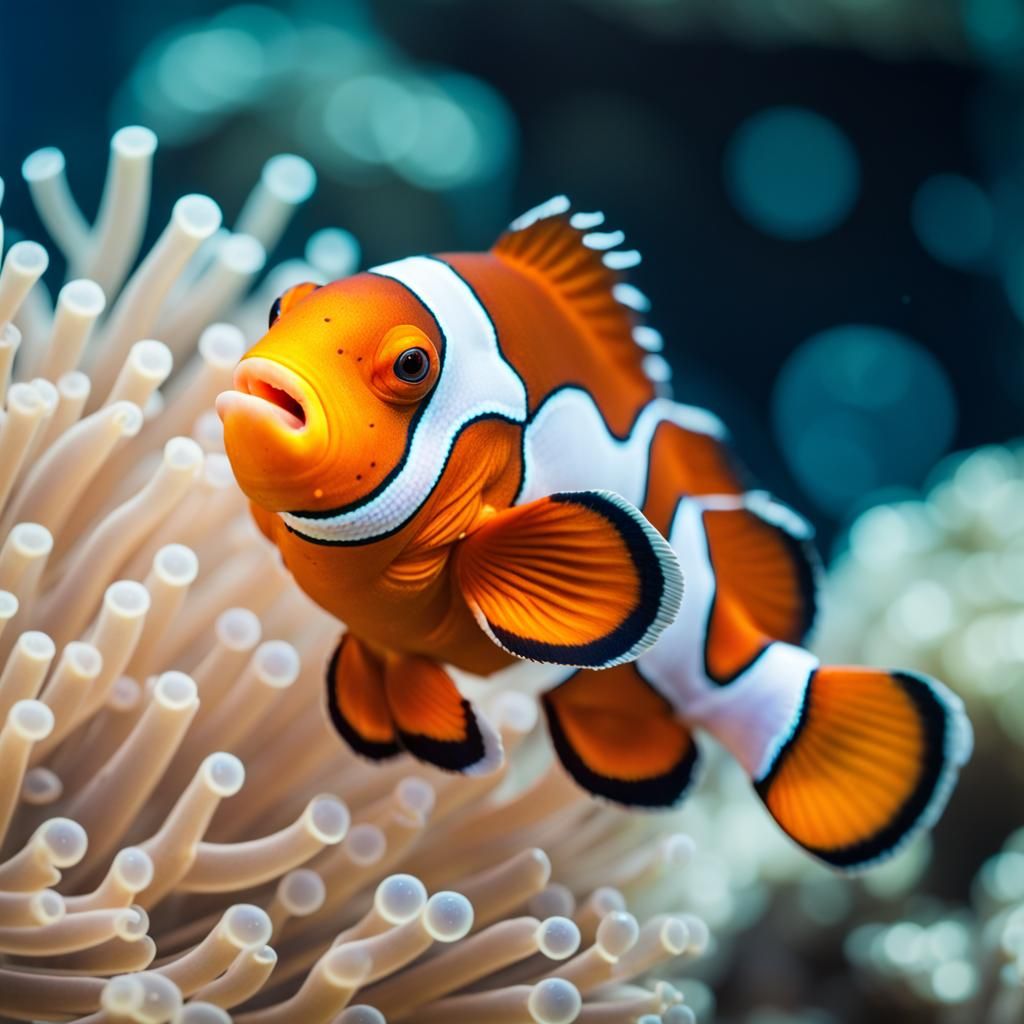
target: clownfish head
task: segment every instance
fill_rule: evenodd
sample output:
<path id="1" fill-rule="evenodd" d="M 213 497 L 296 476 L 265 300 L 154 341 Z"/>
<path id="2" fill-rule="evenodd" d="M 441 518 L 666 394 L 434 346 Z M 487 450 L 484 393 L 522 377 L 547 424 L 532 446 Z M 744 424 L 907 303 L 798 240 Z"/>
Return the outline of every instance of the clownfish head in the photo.
<path id="1" fill-rule="evenodd" d="M 428 311 L 402 285 L 383 277 L 362 274 L 324 286 L 307 283 L 290 288 L 271 306 L 269 331 L 244 357 L 235 371 L 232 390 L 219 395 L 216 408 L 224 424 L 226 450 L 240 487 L 251 500 L 268 511 L 323 517 L 365 504 L 381 491 L 403 461 L 414 425 L 438 380 L 445 348 L 441 333 Z"/>

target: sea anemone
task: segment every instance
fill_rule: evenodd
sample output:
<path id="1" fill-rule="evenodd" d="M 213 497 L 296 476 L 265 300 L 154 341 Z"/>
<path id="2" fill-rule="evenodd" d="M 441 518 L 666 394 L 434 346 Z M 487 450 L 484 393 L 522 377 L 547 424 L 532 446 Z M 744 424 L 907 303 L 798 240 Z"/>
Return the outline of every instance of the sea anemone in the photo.
<path id="1" fill-rule="evenodd" d="M 828 580 L 819 646 L 827 657 L 899 664 L 946 679 L 965 697 L 979 733 L 981 756 L 963 782 L 974 795 L 966 823 L 979 849 L 1001 849 L 981 862 L 938 865 L 944 874 L 971 878 L 968 899 L 957 903 L 918 893 L 897 920 L 871 921 L 853 930 L 846 943 L 847 954 L 869 987 L 926 1013 L 930 1021 L 996 1024 L 1020 1020 L 1024 1011 L 1024 839 L 1018 798 L 1024 740 L 1024 448 L 992 445 L 952 457 L 936 470 L 931 487 L 920 498 L 877 506 L 864 513 L 851 527 L 847 549 L 838 557 Z M 936 843 L 934 859 L 958 854 Z"/>
<path id="2" fill-rule="evenodd" d="M 212 199 L 194 194 L 178 199 L 164 232 L 134 270 L 148 209 L 155 136 L 143 127 L 117 131 L 96 224 L 88 225 L 71 196 L 59 150 L 32 153 L 22 168 L 36 206 L 69 271 L 52 309 L 42 281 L 49 256 L 32 240 L 10 245 L 0 275 L 0 665 L 0 1015 L 11 1020 L 117 1022 L 440 1022 L 693 1021 L 670 978 L 707 944 L 707 928 L 697 916 L 678 913 L 681 870 L 693 847 L 670 817 L 633 816 L 582 796 L 553 762 L 536 730 L 536 703 L 520 693 L 496 692 L 486 706 L 509 753 L 502 771 L 482 779 L 449 776 L 403 758 L 378 767 L 354 758 L 331 732 L 321 709 L 322 667 L 338 628 L 294 587 L 275 552 L 254 530 L 223 453 L 218 421 L 208 410 L 269 307 L 268 294 L 312 273 L 303 260 L 282 265 L 245 298 L 295 208 L 313 190 L 313 169 L 297 156 L 271 159 L 231 233 Z M 330 229 L 314 238 L 306 253 L 323 275 L 350 272 L 353 249 L 347 237 Z"/>

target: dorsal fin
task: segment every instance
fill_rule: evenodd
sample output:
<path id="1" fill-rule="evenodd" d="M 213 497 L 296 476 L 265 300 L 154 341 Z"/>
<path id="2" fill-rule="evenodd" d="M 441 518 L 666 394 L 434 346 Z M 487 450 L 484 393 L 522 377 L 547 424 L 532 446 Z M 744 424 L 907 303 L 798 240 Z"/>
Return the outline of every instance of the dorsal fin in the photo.
<path id="1" fill-rule="evenodd" d="M 626 280 L 625 271 L 641 262 L 637 250 L 620 248 L 625 236 L 622 232 L 603 229 L 603 213 L 574 211 L 568 198 L 560 194 L 515 219 L 491 249 L 500 258 L 543 279 L 546 284 L 599 342 L 622 347 L 623 354 L 629 361 L 639 363 L 647 377 L 657 385 L 659 393 L 668 394 L 671 372 L 668 363 L 659 353 L 662 346 L 660 334 L 643 322 L 642 315 L 650 308 L 646 296 Z"/>

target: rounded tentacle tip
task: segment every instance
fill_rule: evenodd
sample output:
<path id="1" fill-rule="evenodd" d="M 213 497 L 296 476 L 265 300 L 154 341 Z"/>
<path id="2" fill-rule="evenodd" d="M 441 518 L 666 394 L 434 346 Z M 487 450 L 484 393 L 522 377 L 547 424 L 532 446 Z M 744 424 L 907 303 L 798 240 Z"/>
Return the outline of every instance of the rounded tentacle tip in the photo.
<path id="1" fill-rule="evenodd" d="M 192 1000 L 185 1004 L 178 1015 L 174 1017 L 172 1024 L 231 1024 L 233 1018 L 227 1011 L 213 1003 Z"/>
<path id="2" fill-rule="evenodd" d="M 144 995 L 142 1004 L 136 1011 L 135 1020 L 142 1024 L 164 1024 L 178 1015 L 183 1007 L 183 993 L 173 981 L 156 972 L 143 972 L 136 976 L 142 981 Z"/>
<path id="3" fill-rule="evenodd" d="M 107 1013 L 116 1017 L 127 1017 L 131 1019 L 138 1019 L 135 1015 L 146 999 L 146 989 L 140 975 L 122 975 L 110 979 L 103 988 L 100 1000 L 101 1009 Z"/>
<path id="4" fill-rule="evenodd" d="M 321 843 L 332 846 L 341 842 L 348 832 L 351 822 L 351 816 L 346 804 L 332 794 L 322 794 L 313 798 L 308 805 L 304 814 L 304 820 L 311 834 Z"/>
<path id="5" fill-rule="evenodd" d="M 266 946 L 272 935 L 273 927 L 270 917 L 263 909 L 251 904 L 235 904 L 225 911 L 220 923 L 221 933 L 234 945 L 240 949 Z"/>
<path id="6" fill-rule="evenodd" d="M 204 362 L 220 369 L 232 370 L 244 354 L 246 347 L 245 336 L 239 328 L 231 324 L 223 323 L 214 323 L 205 328 L 199 338 L 198 347 L 200 355 Z M 231 237 L 236 240 L 249 236 L 235 235 Z"/>
<path id="7" fill-rule="evenodd" d="M 126 942 L 135 942 L 145 937 L 148 933 L 150 921 L 148 913 L 141 906 L 133 906 L 120 911 L 117 915 L 114 922 L 114 928 L 116 936 Z"/>
<path id="8" fill-rule="evenodd" d="M 25 240 L 14 243 L 8 250 L 5 261 L 5 266 L 9 263 L 12 269 L 26 276 L 39 277 L 45 272 L 49 264 L 49 256 L 45 247 L 35 241 Z"/>
<path id="9" fill-rule="evenodd" d="M 111 147 L 118 155 L 126 158 L 143 160 L 152 157 L 156 150 L 158 143 L 158 136 L 150 129 L 140 125 L 131 125 L 123 127 L 115 132 L 111 139 Z"/>
<path id="10" fill-rule="evenodd" d="M 433 811 L 436 800 L 436 791 L 433 785 L 427 781 L 415 776 L 409 776 L 399 781 L 395 788 L 395 795 L 399 803 L 405 808 L 426 818 Z"/>
<path id="11" fill-rule="evenodd" d="M 454 942 L 466 936 L 472 928 L 474 917 L 473 907 L 469 900 L 459 892 L 443 891 L 432 895 L 424 907 L 422 919 L 425 929 L 434 940 L 440 942 Z"/>
<path id="12" fill-rule="evenodd" d="M 166 585 L 178 588 L 190 586 L 197 579 L 199 568 L 198 558 L 192 549 L 182 544 L 174 543 L 163 546 L 155 553 L 152 564 L 155 575 Z"/>
<path id="13" fill-rule="evenodd" d="M 710 931 L 706 922 L 701 918 L 693 914 L 685 913 L 677 916 L 685 925 L 689 934 L 689 938 L 686 951 L 690 954 L 696 956 L 701 955 L 706 952 L 710 942 Z"/>
<path id="14" fill-rule="evenodd" d="M 103 288 L 96 282 L 86 278 L 79 278 L 67 282 L 61 289 L 58 295 L 58 305 L 63 307 L 76 316 L 88 319 L 95 319 L 102 314 L 106 306 L 106 298 Z"/>
<path id="15" fill-rule="evenodd" d="M 22 164 L 22 178 L 31 185 L 48 181 L 58 177 L 64 173 L 66 168 L 66 160 L 61 150 L 55 147 L 43 147 L 32 152 L 24 160 Z"/>
<path id="16" fill-rule="evenodd" d="M 174 711 L 185 711 L 193 707 L 198 703 L 197 688 L 193 679 L 184 673 L 172 670 L 164 673 L 158 678 L 154 690 L 154 700 L 167 710 Z"/>
<path id="17" fill-rule="evenodd" d="M 678 956 L 687 951 L 690 941 L 690 932 L 685 922 L 680 917 L 670 917 L 662 923 L 659 929 L 659 940 L 663 949 L 672 956 Z"/>
<path id="18" fill-rule="evenodd" d="M 125 400 L 120 400 L 106 407 L 106 413 L 109 417 L 109 422 L 121 437 L 126 438 L 134 437 L 141 429 L 145 421 L 143 410 L 135 403 Z"/>
<path id="19" fill-rule="evenodd" d="M 387 850 L 387 840 L 383 831 L 376 825 L 364 823 L 353 825 L 346 836 L 344 849 L 349 859 L 358 866 L 370 866 L 379 862 L 384 856 Z"/>
<path id="20" fill-rule="evenodd" d="M 64 648 L 63 657 L 67 662 L 69 667 L 77 678 L 84 682 L 92 681 L 99 676 L 103 666 L 103 658 L 101 652 L 92 644 L 80 641 L 71 641 Z"/>
<path id="21" fill-rule="evenodd" d="M 324 905 L 327 890 L 322 876 L 315 871 L 307 868 L 300 868 L 289 872 L 282 877 L 277 888 L 277 899 L 292 917 L 303 917 L 316 913 Z"/>
<path id="22" fill-rule="evenodd" d="M 273 156 L 264 165 L 261 176 L 264 184 L 275 197 L 291 205 L 297 205 L 306 201 L 315 190 L 317 179 L 315 170 L 310 162 L 300 156 L 285 153 Z"/>
<path id="23" fill-rule="evenodd" d="M 521 735 L 525 735 L 532 731 L 538 722 L 539 713 L 537 701 L 527 695 L 510 690 L 497 695 L 490 704 L 489 709 L 491 719 L 497 729 Z"/>
<path id="24" fill-rule="evenodd" d="M 233 273 L 243 276 L 255 275 L 263 269 L 266 261 L 266 249 L 258 239 L 247 233 L 234 233 L 224 238 L 218 248 L 217 259 Z"/>
<path id="25" fill-rule="evenodd" d="M 168 346 L 159 340 L 151 339 L 143 339 L 134 343 L 130 350 L 128 359 L 133 368 L 146 379 L 162 383 L 170 374 L 173 368 L 173 355 Z"/>
<path id="26" fill-rule="evenodd" d="M 250 954 L 254 961 L 263 965 L 269 965 L 276 964 L 278 959 L 278 955 L 275 949 L 269 945 L 264 945 L 260 947 L 252 947 Z"/>
<path id="27" fill-rule="evenodd" d="M 149 610 L 151 601 L 149 593 L 143 585 L 131 580 L 118 580 L 111 584 L 107 589 L 104 596 L 104 605 L 109 612 L 122 618 L 134 619 L 143 617 Z"/>
<path id="28" fill-rule="evenodd" d="M 572 915 L 576 907 L 575 897 L 569 888 L 559 883 L 551 883 L 530 898 L 528 902 L 529 913 L 541 918 L 556 916 L 567 917 Z"/>
<path id="29" fill-rule="evenodd" d="M 678 833 L 666 837 L 660 842 L 659 854 L 662 864 L 667 867 L 678 868 L 691 862 L 696 852 L 696 845 L 694 841 L 688 834 Z"/>
<path id="30" fill-rule="evenodd" d="M 527 1007 L 533 1021 L 537 1024 L 572 1024 L 579 1016 L 582 1009 L 582 998 L 578 989 L 571 982 L 558 978 L 550 978 L 542 981 L 534 986 L 528 998 Z"/>
<path id="31" fill-rule="evenodd" d="M 88 839 L 85 829 L 77 822 L 67 818 L 52 818 L 42 824 L 33 837 L 33 843 L 38 844 L 51 864 L 57 868 L 69 868 L 79 863 L 86 854 L 88 847 Z"/>
<path id="32" fill-rule="evenodd" d="M 114 858 L 112 869 L 117 883 L 126 890 L 137 893 L 143 891 L 151 885 L 154 877 L 155 868 L 152 859 L 146 851 L 138 847 L 127 847 L 120 850 Z"/>
<path id="33" fill-rule="evenodd" d="M 22 782 L 20 797 L 28 805 L 38 807 L 53 804 L 62 797 L 64 790 L 63 782 L 57 774 L 45 766 L 35 766 L 26 772 Z"/>
<path id="34" fill-rule="evenodd" d="M 697 1024 L 697 1019 L 693 1011 L 690 1007 L 683 1005 L 677 1005 L 668 1008 L 663 1014 L 661 1019 L 663 1024 Z"/>
<path id="35" fill-rule="evenodd" d="M 54 924 L 66 917 L 66 906 L 63 896 L 51 889 L 45 889 L 33 894 L 30 900 L 30 910 L 33 918 L 38 925 L 43 926 Z"/>
<path id="36" fill-rule="evenodd" d="M 56 645 L 50 636 L 42 631 L 30 630 L 21 634 L 18 640 L 17 645 L 20 652 L 32 661 L 49 662 L 54 656 L 56 652 Z"/>
<path id="37" fill-rule="evenodd" d="M 209 197 L 201 194 L 189 194 L 178 199 L 173 208 L 173 219 L 177 226 L 192 239 L 202 241 L 210 237 L 220 228 L 222 221 L 222 213 L 217 203 Z"/>
<path id="38" fill-rule="evenodd" d="M 559 916 L 546 918 L 538 927 L 536 934 L 538 949 L 543 955 L 553 960 L 564 960 L 578 952 L 581 941 L 580 929 L 570 918 Z"/>
<path id="39" fill-rule="evenodd" d="M 602 918 L 613 912 L 622 912 L 627 910 L 626 900 L 621 891 L 610 886 L 601 886 L 594 890 L 590 898 L 590 902 L 598 916 Z"/>
<path id="40" fill-rule="evenodd" d="M 8 591 L 0 591 L 0 623 L 9 621 L 16 616 L 20 606 L 17 596 Z"/>
<path id="41" fill-rule="evenodd" d="M 8 542 L 19 555 L 28 558 L 38 558 L 48 555 L 52 550 L 54 541 L 51 532 L 43 525 L 30 522 L 22 522 L 13 526 L 8 536 Z"/>
<path id="42" fill-rule="evenodd" d="M 596 934 L 596 947 L 605 958 L 613 961 L 617 960 L 634 947 L 639 937 L 639 926 L 636 918 L 628 912 L 613 911 L 603 918 L 598 926 Z"/>
<path id="43" fill-rule="evenodd" d="M 170 439 L 165 443 L 163 456 L 165 465 L 170 469 L 179 472 L 198 472 L 203 462 L 205 455 L 200 445 L 190 437 L 178 436 Z"/>
<path id="44" fill-rule="evenodd" d="M 45 739 L 53 730 L 55 723 L 53 712 L 46 704 L 36 700 L 20 700 L 13 705 L 7 715 L 7 728 L 12 729 L 17 736 L 28 742 L 34 743 Z"/>
<path id="45" fill-rule="evenodd" d="M 349 1007 L 337 1019 L 337 1024 L 387 1024 L 385 1016 L 375 1007 L 361 1004 Z"/>
<path id="46" fill-rule="evenodd" d="M 428 899 L 426 888 L 418 878 L 409 874 L 394 874 L 383 880 L 377 887 L 374 898 L 374 906 L 377 912 L 384 920 L 393 925 L 403 924 L 415 918 L 423 911 Z"/>
<path id="47" fill-rule="evenodd" d="M 240 791 L 245 781 L 245 768 L 240 758 L 228 752 L 218 751 L 208 755 L 204 760 L 200 769 L 204 783 L 211 792 L 222 798 L 229 798 Z"/>
<path id="48" fill-rule="evenodd" d="M 298 677 L 301 667 L 301 659 L 297 650 L 290 644 L 284 641 L 273 640 L 262 643 L 254 654 L 255 671 L 260 682 L 275 689 L 284 689 L 292 685 Z"/>
<path id="49" fill-rule="evenodd" d="M 215 625 L 215 632 L 220 643 L 230 650 L 241 653 L 251 650 L 259 643 L 262 633 L 262 625 L 258 617 L 248 609 L 235 607 L 225 610 L 218 618 Z"/>

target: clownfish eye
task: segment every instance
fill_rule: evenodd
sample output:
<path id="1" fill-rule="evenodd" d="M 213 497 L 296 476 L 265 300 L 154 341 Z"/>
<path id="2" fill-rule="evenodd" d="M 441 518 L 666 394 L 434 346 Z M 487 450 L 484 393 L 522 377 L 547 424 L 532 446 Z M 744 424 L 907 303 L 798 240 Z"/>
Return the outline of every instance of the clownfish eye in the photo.
<path id="1" fill-rule="evenodd" d="M 281 314 L 281 297 L 278 297 L 273 303 L 270 309 L 269 315 L 268 328 L 273 326 Z"/>
<path id="2" fill-rule="evenodd" d="M 430 357 L 424 349 L 417 347 L 406 350 L 399 355 L 394 364 L 394 371 L 399 380 L 411 384 L 421 383 L 427 376 L 430 369 Z"/>

